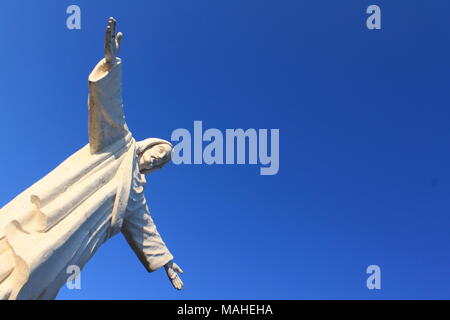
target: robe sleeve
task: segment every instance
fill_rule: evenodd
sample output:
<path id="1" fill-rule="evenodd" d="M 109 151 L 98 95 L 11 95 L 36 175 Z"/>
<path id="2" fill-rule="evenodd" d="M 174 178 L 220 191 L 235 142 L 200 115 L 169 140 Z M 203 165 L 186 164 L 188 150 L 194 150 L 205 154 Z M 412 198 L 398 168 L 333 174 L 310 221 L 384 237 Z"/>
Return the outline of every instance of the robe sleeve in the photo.
<path id="1" fill-rule="evenodd" d="M 121 61 L 119 58 L 114 65 L 107 64 L 103 58 L 96 66 L 89 76 L 89 97 L 88 101 L 89 117 L 88 123 L 89 137 L 89 141 L 91 154 L 99 152 L 106 147 L 119 140 L 124 138 L 129 132 L 128 128 L 125 121 L 122 98 L 122 85 L 121 76 L 122 72 Z"/>
<path id="2" fill-rule="evenodd" d="M 173 259 L 172 255 L 169 251 L 157 230 L 155 225 L 150 215 L 147 204 L 127 216 L 124 221 L 122 227 L 122 232 L 129 244 L 144 266 L 150 273 L 160 268 Z"/>

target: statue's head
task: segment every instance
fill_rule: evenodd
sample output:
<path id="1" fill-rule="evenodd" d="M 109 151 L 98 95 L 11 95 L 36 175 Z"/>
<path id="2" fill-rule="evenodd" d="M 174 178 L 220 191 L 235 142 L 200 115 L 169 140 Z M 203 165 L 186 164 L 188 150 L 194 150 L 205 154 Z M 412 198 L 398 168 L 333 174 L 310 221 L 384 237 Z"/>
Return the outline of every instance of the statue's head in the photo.
<path id="1" fill-rule="evenodd" d="M 163 167 L 166 163 L 170 161 L 171 157 L 171 152 L 173 148 L 172 144 L 165 140 L 154 138 L 151 138 L 138 142 L 137 143 L 137 154 L 139 158 L 139 164 L 140 172 L 146 175 Z"/>

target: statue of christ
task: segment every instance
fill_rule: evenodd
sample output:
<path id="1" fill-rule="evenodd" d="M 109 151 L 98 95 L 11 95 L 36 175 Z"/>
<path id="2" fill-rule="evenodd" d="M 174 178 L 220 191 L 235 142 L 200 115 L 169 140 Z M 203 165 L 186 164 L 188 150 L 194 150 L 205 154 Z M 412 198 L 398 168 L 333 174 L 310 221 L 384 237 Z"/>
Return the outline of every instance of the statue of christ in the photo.
<path id="1" fill-rule="evenodd" d="M 117 56 L 122 37 L 121 33 L 116 34 L 116 21 L 110 17 L 106 30 L 105 57 L 96 66 L 89 76 L 89 99 L 88 103 L 89 121 L 89 144 L 73 154 L 47 175 L 0 209 L 0 299 L 54 299 L 62 285 L 67 281 L 67 267 L 73 265 L 82 268 L 106 240 L 121 232 L 146 269 L 151 272 L 164 266 L 168 277 L 175 288 L 181 290 L 183 283 L 178 274 L 183 272 L 176 263 L 157 230 L 149 211 L 144 194 L 146 175 L 163 167 L 170 159 L 172 144 L 162 139 L 150 138 L 136 143 L 126 124 L 123 109 L 121 89 L 121 60 Z"/>

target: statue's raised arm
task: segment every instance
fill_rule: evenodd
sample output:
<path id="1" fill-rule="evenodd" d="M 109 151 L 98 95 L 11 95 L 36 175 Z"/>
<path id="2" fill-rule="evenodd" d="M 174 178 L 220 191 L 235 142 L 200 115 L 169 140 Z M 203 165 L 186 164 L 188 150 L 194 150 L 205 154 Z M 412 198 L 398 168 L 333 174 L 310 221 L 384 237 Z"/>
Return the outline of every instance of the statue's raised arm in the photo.
<path id="1" fill-rule="evenodd" d="M 90 151 L 92 154 L 100 152 L 109 145 L 117 141 L 126 137 L 129 133 L 125 120 L 123 106 L 121 86 L 122 81 L 121 76 L 121 59 L 117 57 L 122 37 L 122 33 L 116 34 L 116 21 L 113 17 L 109 19 L 105 34 L 105 58 L 99 62 L 89 76 L 89 99 L 88 103 L 89 113 L 89 120 L 88 124 Z"/>

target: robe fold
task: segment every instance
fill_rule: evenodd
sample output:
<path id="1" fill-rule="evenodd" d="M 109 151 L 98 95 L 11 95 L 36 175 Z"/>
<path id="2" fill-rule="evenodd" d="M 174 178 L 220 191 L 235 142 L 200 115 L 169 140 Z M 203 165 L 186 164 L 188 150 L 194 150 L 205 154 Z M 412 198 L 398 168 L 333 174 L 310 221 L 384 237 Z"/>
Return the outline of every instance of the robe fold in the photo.
<path id="1" fill-rule="evenodd" d="M 148 271 L 154 271 L 173 259 L 151 218 L 144 194 L 145 176 L 140 172 L 137 150 L 146 148 L 141 142 L 136 142 L 127 128 L 123 114 L 121 90 L 121 61 L 107 69 L 103 59 L 95 68 L 89 77 L 89 144 L 72 155 L 47 175 L 0 209 L 0 299 L 54 299 L 60 288 L 68 279 L 67 266 L 76 265 L 81 269 L 105 241 L 118 233 L 122 232 L 133 250 Z"/>

